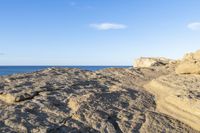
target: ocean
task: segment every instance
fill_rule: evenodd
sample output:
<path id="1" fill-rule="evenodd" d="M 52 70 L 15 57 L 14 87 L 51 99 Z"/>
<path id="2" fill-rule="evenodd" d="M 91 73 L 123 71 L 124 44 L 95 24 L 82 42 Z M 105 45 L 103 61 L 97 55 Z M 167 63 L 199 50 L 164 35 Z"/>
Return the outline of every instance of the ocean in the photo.
<path id="1" fill-rule="evenodd" d="M 0 76 L 15 74 L 23 73 L 27 73 L 36 71 L 41 70 L 52 67 L 63 68 L 78 68 L 83 70 L 87 70 L 94 71 L 103 69 L 108 68 L 127 68 L 131 66 L 0 66 Z"/>

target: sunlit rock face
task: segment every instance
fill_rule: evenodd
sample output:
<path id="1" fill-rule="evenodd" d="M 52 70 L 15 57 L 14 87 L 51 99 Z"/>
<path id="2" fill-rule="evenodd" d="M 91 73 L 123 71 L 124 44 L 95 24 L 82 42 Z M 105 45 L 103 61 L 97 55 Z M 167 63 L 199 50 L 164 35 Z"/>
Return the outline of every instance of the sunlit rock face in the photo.
<path id="1" fill-rule="evenodd" d="M 199 122 L 200 124 L 200 51 L 196 51 L 198 52 L 190 53 L 185 55 L 182 60 L 178 61 L 174 61 L 176 62 L 174 66 L 175 70 L 174 72 L 172 71 L 166 75 L 164 75 L 154 79 L 143 86 L 149 91 L 149 92 L 156 96 L 157 110 L 173 117 L 187 124 L 193 128 L 199 131 L 200 131 L 200 127 Z"/>
<path id="2" fill-rule="evenodd" d="M 179 65 L 176 68 L 176 73 L 179 74 L 200 74 L 200 50 L 198 51 L 193 53 L 189 53 L 185 55 L 183 59 L 181 60 Z"/>
<path id="3" fill-rule="evenodd" d="M 144 86 L 150 92 L 156 96 L 157 110 L 173 117 L 189 125 L 195 129 L 200 131 L 200 125 L 199 127 L 200 119 L 200 75 L 185 75 L 169 74 L 169 75 L 158 77 L 160 78 L 155 79 Z"/>
<path id="4" fill-rule="evenodd" d="M 164 58 L 152 58 L 146 57 L 142 57 L 138 59 L 137 58 L 134 62 L 134 65 L 132 66 L 140 68 L 145 68 L 159 66 L 163 66 L 167 64 L 171 61 L 172 61 L 172 60 Z"/>

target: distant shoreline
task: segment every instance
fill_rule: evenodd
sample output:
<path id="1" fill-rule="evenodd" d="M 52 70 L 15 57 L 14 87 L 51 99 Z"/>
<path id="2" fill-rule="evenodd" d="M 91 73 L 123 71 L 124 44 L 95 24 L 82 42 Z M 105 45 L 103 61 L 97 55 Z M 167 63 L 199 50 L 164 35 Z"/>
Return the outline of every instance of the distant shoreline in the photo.
<path id="1" fill-rule="evenodd" d="M 40 70 L 41 70 L 54 67 L 59 68 L 77 68 L 83 70 L 87 70 L 94 71 L 103 69 L 108 68 L 127 68 L 132 66 L 0 66 L 0 76 L 3 76 L 15 74 L 19 74 L 33 72 Z"/>

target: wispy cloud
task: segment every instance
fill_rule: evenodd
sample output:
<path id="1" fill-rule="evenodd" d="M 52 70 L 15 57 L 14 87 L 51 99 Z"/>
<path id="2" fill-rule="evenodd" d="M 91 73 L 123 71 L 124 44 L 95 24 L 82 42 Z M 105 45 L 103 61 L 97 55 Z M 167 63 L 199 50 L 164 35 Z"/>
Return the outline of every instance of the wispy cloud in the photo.
<path id="1" fill-rule="evenodd" d="M 196 31 L 200 31 L 200 22 L 191 22 L 193 23 L 190 23 L 186 26 L 190 29 Z"/>
<path id="2" fill-rule="evenodd" d="M 99 24 L 95 23 L 97 24 L 90 24 L 90 27 L 94 28 L 98 30 L 115 30 L 126 29 L 127 27 L 127 26 L 123 24 L 113 23 L 97 23 Z"/>

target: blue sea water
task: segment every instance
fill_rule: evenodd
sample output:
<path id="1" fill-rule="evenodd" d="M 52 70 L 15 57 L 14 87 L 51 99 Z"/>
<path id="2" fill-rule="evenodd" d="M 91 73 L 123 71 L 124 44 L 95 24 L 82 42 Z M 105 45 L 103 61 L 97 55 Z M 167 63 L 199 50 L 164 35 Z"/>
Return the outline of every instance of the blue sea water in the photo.
<path id="1" fill-rule="evenodd" d="M 15 74 L 22 73 L 27 73 L 36 71 L 52 67 L 65 68 L 78 68 L 83 70 L 87 70 L 94 71 L 103 69 L 108 68 L 127 68 L 131 66 L 0 66 L 0 76 Z"/>

